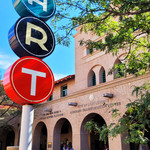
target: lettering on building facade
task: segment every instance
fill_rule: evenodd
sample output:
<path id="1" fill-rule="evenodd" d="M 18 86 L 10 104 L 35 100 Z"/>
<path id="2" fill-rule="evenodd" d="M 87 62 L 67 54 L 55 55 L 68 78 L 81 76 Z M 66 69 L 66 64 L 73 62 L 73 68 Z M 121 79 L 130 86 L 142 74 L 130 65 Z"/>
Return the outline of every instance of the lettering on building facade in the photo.
<path id="1" fill-rule="evenodd" d="M 51 118 L 60 117 L 64 116 L 64 115 L 61 110 L 56 110 L 58 111 L 55 111 L 47 113 L 42 114 L 41 118 L 40 119 L 42 120 Z"/>
<path id="2" fill-rule="evenodd" d="M 121 104 L 121 102 L 116 102 L 107 104 L 105 103 L 109 100 L 102 100 L 104 101 L 99 101 L 91 103 L 90 103 L 79 105 L 77 110 L 71 111 L 70 114 L 78 113 L 83 112 L 95 110 L 99 109 L 110 108 L 114 106 L 120 106 Z"/>

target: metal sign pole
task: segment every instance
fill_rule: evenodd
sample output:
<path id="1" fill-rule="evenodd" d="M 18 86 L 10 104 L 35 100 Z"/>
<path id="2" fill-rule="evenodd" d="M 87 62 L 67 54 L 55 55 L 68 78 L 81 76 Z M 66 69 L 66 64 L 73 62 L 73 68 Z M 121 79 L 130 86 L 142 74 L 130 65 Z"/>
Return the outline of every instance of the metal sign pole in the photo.
<path id="1" fill-rule="evenodd" d="M 33 126 L 34 114 L 34 110 L 32 105 L 23 105 L 22 117 L 21 122 L 21 130 L 20 137 L 19 150 L 32 150 L 32 130 Z"/>
<path id="2" fill-rule="evenodd" d="M 15 40 L 11 38 L 8 40 L 13 42 L 10 43 L 12 50 L 21 58 L 15 62 L 5 73 L 3 82 L 5 91 L 11 100 L 18 104 L 23 105 L 21 124 L 20 141 L 19 146 L 19 150 L 32 150 L 32 132 L 34 116 L 34 110 L 32 104 L 36 104 L 41 103 L 47 100 L 51 95 L 53 91 L 55 83 L 53 74 L 51 70 L 47 64 L 43 61 L 41 59 L 46 57 L 52 53 L 55 47 L 55 40 L 54 35 L 50 28 L 44 21 L 46 21 L 53 16 L 56 10 L 56 4 L 55 0 L 49 0 L 49 2 L 45 1 L 41 2 L 38 0 L 25 0 L 27 1 L 19 0 L 13 0 L 13 3 L 16 10 L 21 17 L 16 23 L 10 30 L 8 37 L 14 37 L 15 35 Z M 42 34 L 43 38 L 39 40 L 39 34 L 35 33 L 36 30 Z M 11 45 L 13 43 L 18 43 L 14 46 Z M 36 43 L 31 46 L 31 42 Z M 35 29 L 34 33 L 31 29 Z M 29 74 L 31 77 L 29 82 Z M 39 7 L 40 4 L 44 7 Z M 36 78 L 39 78 L 38 83 Z M 25 82 L 24 79 L 28 79 Z M 12 33 L 17 33 L 13 35 Z M 26 89 L 30 87 L 31 89 Z M 35 2 L 33 5 L 33 1 Z M 25 89 L 27 90 L 21 90 Z"/>

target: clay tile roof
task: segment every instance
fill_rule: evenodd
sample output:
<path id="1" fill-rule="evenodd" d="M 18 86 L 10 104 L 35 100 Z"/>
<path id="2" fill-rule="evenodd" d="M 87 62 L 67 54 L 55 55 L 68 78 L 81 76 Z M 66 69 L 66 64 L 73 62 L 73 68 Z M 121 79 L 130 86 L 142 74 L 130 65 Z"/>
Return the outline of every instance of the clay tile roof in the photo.
<path id="1" fill-rule="evenodd" d="M 68 76 L 63 78 L 56 81 L 55 80 L 55 85 L 61 83 L 62 83 L 71 79 L 74 79 L 75 77 L 75 75 L 68 75 Z"/>

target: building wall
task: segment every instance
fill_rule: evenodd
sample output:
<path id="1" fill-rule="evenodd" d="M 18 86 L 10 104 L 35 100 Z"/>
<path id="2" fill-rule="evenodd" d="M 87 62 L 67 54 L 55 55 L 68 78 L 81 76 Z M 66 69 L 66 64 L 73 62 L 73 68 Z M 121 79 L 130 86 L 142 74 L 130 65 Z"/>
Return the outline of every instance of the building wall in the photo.
<path id="1" fill-rule="evenodd" d="M 65 85 L 67 85 L 67 95 L 71 95 L 74 91 L 75 93 L 74 85 L 75 87 L 75 83 L 74 79 L 71 79 L 67 81 L 59 84 L 56 84 L 53 92 L 53 98 L 54 100 L 59 99 L 60 99 L 61 95 L 61 87 Z"/>
<path id="2" fill-rule="evenodd" d="M 53 143 L 53 144 L 52 148 L 48 148 L 48 150 L 58 150 L 55 146 L 61 144 L 56 142 L 54 138 L 56 136 L 55 129 L 56 124 L 62 119 L 65 118 L 70 122 L 72 129 L 72 140 L 73 146 L 75 150 L 86 150 L 80 147 L 82 146 L 82 145 L 87 143 L 81 143 L 81 138 L 83 133 L 81 131 L 81 127 L 83 122 L 86 117 L 87 116 L 94 113 L 95 114 L 99 114 L 105 121 L 107 125 L 108 125 L 113 122 L 112 116 L 109 112 L 112 108 L 113 104 L 116 103 L 116 107 L 119 109 L 122 114 L 124 114 L 126 110 L 126 105 L 129 101 L 128 102 L 129 99 L 133 100 L 136 98 L 130 94 L 133 89 L 133 85 L 140 85 L 145 81 L 146 81 L 150 78 L 150 74 L 147 74 L 147 75 L 136 78 L 132 76 L 130 76 L 126 78 L 121 78 L 110 81 L 93 87 L 89 87 L 88 89 L 81 90 L 73 94 L 62 99 L 58 99 L 44 104 L 35 111 L 35 115 L 34 128 L 36 127 L 39 122 L 43 122 L 46 124 L 48 132 L 48 140 L 47 142 Z M 122 150 L 121 136 L 117 136 L 119 137 L 113 139 L 109 139 L 109 149 L 112 150 L 116 150 L 116 146 L 118 150 Z M 101 95 L 105 93 L 110 93 L 114 94 L 114 98 L 106 98 Z M 68 102 L 77 102 L 79 106 L 68 106 Z M 51 108 L 53 112 L 49 113 L 45 113 L 44 110 L 46 108 Z M 34 134 L 34 129 L 33 132 Z"/>
<path id="3" fill-rule="evenodd" d="M 105 36 L 105 35 L 101 37 L 98 37 L 92 34 L 91 32 L 85 33 L 84 32 L 80 33 L 79 28 L 77 28 L 77 33 L 78 34 L 74 35 L 75 39 L 75 74 L 76 78 L 75 79 L 75 87 L 76 91 L 83 89 L 85 89 L 88 87 L 88 83 L 87 79 L 89 71 L 94 68 L 97 69 L 101 67 L 102 67 L 105 69 L 106 75 L 106 80 L 107 82 L 112 80 L 114 79 L 113 75 L 109 75 L 108 77 L 108 73 L 113 66 L 114 66 L 115 62 L 122 54 L 126 53 L 126 50 L 122 51 L 120 49 L 120 53 L 119 51 L 118 56 L 114 56 L 111 54 L 105 54 L 105 52 L 99 50 L 95 51 L 91 54 L 87 54 L 87 47 L 83 45 L 84 46 L 81 46 L 79 41 L 84 39 L 85 40 L 90 40 L 88 39 L 95 41 L 104 40 Z M 97 77 L 99 72 L 95 72 L 97 73 Z M 99 84 L 99 82 L 96 83 Z"/>

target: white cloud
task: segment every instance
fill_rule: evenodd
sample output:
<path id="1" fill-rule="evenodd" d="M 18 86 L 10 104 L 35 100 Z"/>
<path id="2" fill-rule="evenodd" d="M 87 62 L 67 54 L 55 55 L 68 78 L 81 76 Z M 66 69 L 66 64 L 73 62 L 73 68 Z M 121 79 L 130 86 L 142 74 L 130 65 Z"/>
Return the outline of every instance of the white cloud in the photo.
<path id="1" fill-rule="evenodd" d="M 11 64 L 12 63 L 5 61 L 1 61 L 0 59 L 0 69 L 4 69 L 4 70 L 8 68 Z"/>
<path id="2" fill-rule="evenodd" d="M 0 53 L 0 71 L 3 71 L 0 73 L 4 74 L 2 73 L 10 66 L 18 59 L 20 59 L 16 56 L 12 56 Z M 65 74 L 53 73 L 54 75 L 55 81 L 56 81 L 69 75 Z"/>
<path id="3" fill-rule="evenodd" d="M 69 75 L 63 74 L 54 73 L 54 75 L 55 81 L 56 81 Z"/>
<path id="4" fill-rule="evenodd" d="M 0 69 L 6 70 L 4 69 L 6 69 L 11 65 L 18 59 L 17 56 L 10 56 L 5 54 L 1 54 L 0 52 Z"/>

